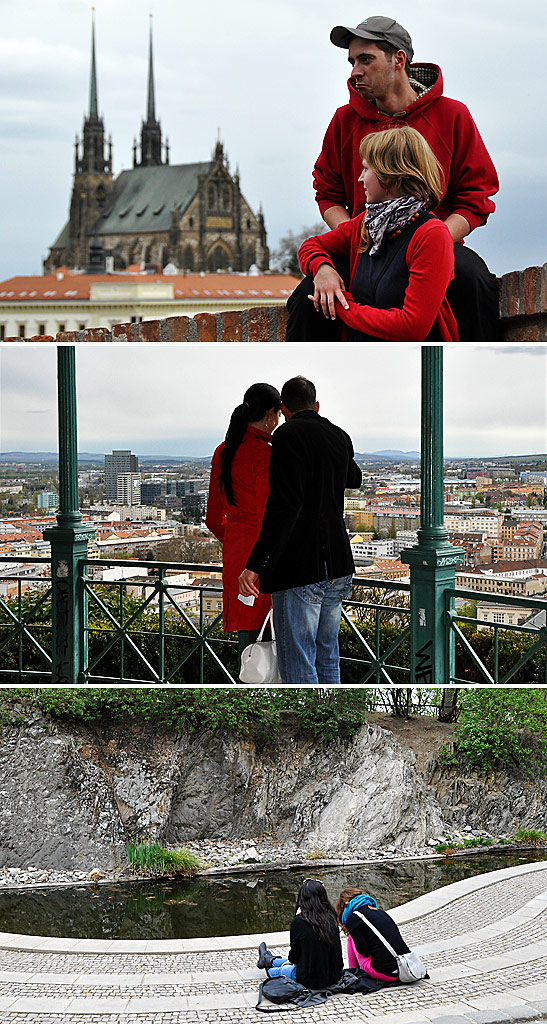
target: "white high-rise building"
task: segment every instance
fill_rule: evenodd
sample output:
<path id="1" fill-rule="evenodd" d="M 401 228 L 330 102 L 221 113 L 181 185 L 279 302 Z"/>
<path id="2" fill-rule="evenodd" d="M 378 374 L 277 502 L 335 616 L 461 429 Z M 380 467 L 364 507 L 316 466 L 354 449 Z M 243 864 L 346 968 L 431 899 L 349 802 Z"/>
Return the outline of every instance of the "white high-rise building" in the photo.
<path id="1" fill-rule="evenodd" d="M 117 477 L 117 503 L 124 506 L 141 506 L 141 473 L 120 473 Z"/>

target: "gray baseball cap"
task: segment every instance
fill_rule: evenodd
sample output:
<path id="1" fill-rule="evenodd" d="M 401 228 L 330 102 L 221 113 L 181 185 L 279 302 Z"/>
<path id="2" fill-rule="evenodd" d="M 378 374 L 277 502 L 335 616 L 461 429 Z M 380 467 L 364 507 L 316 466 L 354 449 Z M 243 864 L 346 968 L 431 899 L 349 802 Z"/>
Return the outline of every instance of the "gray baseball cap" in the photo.
<path id="1" fill-rule="evenodd" d="M 399 23 L 392 19 L 382 16 L 372 16 L 360 23 L 354 28 L 339 25 L 334 27 L 330 34 L 330 40 L 336 46 L 347 49 L 352 39 L 357 37 L 376 42 L 385 42 L 399 50 L 404 50 L 410 62 L 413 58 L 414 52 L 410 35 Z"/>

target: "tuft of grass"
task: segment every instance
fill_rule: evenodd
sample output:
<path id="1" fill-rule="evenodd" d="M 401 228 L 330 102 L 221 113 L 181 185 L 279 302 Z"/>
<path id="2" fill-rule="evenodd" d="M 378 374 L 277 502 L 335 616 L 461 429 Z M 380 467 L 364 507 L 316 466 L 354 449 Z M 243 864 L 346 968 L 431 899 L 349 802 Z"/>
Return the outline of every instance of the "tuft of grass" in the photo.
<path id="1" fill-rule="evenodd" d="M 547 833 L 539 830 L 535 830 L 519 828 L 512 837 L 495 839 L 481 836 L 471 839 L 466 839 L 458 844 L 437 844 L 434 848 L 435 852 L 446 856 L 450 856 L 467 849 L 479 847 L 489 847 L 493 845 L 511 845 L 516 843 L 523 844 L 535 845 L 539 846 L 547 843 Z"/>
<path id="2" fill-rule="evenodd" d="M 191 877 L 199 871 L 202 865 L 198 858 L 189 851 L 183 848 L 175 849 L 167 849 L 156 843 L 150 845 L 137 841 L 127 845 L 126 850 L 129 864 L 140 874 L 147 875 L 165 875 L 170 874 Z"/>
<path id="3" fill-rule="evenodd" d="M 533 845 L 542 845 L 547 843 L 547 833 L 540 830 L 536 830 L 521 828 L 519 828 L 515 833 L 513 838 L 515 842 L 522 843 L 527 843 Z"/>
<path id="4" fill-rule="evenodd" d="M 306 854 L 306 860 L 319 860 L 326 859 L 326 856 L 323 850 L 317 849 L 315 850 L 309 850 Z"/>

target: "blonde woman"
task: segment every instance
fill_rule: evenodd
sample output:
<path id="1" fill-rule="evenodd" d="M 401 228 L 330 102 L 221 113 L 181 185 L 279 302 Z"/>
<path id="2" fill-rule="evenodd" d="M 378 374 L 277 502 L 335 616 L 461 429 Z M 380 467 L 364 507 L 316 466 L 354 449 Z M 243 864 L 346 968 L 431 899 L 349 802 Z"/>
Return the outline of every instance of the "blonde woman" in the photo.
<path id="1" fill-rule="evenodd" d="M 345 339 L 355 341 L 458 341 L 456 322 L 446 298 L 446 289 L 454 274 L 454 243 L 447 226 L 429 211 L 437 205 L 442 194 L 441 170 L 430 148 L 418 131 L 405 125 L 370 134 L 361 142 L 360 153 L 363 169 L 359 179 L 365 189 L 366 205 L 364 213 L 341 224 L 334 230 L 306 240 L 298 253 L 302 271 L 313 278 L 314 294 L 309 297 L 318 312 L 330 320 L 341 319 L 345 325 Z M 345 262 L 350 268 L 348 289 L 334 266 Z"/>

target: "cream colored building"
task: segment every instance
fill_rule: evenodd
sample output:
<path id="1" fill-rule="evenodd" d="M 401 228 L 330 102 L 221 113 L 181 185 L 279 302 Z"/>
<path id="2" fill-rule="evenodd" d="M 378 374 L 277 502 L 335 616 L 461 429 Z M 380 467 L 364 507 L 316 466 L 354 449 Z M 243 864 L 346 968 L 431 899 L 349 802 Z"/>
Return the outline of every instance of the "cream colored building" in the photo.
<path id="1" fill-rule="evenodd" d="M 197 313 L 247 309 L 259 306 L 283 305 L 298 283 L 298 278 L 284 274 L 164 274 L 118 273 L 95 275 L 70 272 L 65 268 L 60 268 L 50 276 L 16 277 L 0 283 L 0 341 L 9 338 L 26 339 L 37 336 L 54 336 L 59 333 L 102 327 L 110 329 L 115 325 L 161 319 L 182 315 L 193 316 Z"/>

